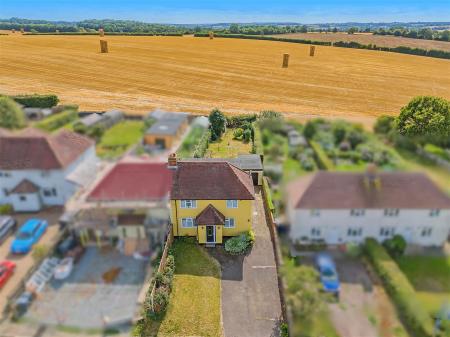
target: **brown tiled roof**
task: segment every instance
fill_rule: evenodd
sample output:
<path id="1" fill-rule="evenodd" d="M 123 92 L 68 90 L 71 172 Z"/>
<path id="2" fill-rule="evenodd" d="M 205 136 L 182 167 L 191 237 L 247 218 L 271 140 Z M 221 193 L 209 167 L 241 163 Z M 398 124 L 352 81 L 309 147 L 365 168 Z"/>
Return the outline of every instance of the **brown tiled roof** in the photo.
<path id="1" fill-rule="evenodd" d="M 254 188 L 250 175 L 227 162 L 184 162 L 180 161 L 174 173 L 171 195 L 172 199 L 221 200 L 254 200 Z"/>
<path id="2" fill-rule="evenodd" d="M 9 193 L 14 194 L 21 194 L 36 193 L 39 191 L 39 187 L 29 180 L 28 179 L 24 179 L 9 192 Z"/>
<path id="3" fill-rule="evenodd" d="M 304 177 L 293 183 L 289 190 L 294 191 L 289 197 L 294 199 L 293 203 L 296 208 L 309 209 L 350 209 L 354 208 L 379 209 L 391 208 L 408 209 L 450 209 L 450 198 L 443 192 L 425 175 L 421 173 L 389 172 L 378 173 L 379 187 L 367 183 L 366 173 L 325 172 L 321 171 L 310 177 Z"/>
<path id="4" fill-rule="evenodd" d="M 11 170 L 37 169 L 44 170 L 64 168 L 73 162 L 89 148 L 95 143 L 92 140 L 86 137 L 70 131 L 64 130 L 52 135 L 47 134 L 35 129 L 26 129 L 16 134 L 12 133 L 4 137 L 0 137 L 0 169 Z"/>
<path id="5" fill-rule="evenodd" d="M 214 206 L 210 204 L 196 217 L 195 222 L 196 225 L 223 225 L 225 221 L 225 216 L 214 207 Z"/>

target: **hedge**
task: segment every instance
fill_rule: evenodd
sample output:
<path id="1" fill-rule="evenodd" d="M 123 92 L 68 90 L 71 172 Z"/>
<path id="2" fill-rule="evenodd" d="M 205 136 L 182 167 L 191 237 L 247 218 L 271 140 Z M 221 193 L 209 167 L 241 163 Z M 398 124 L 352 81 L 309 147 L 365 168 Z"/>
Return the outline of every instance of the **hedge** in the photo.
<path id="1" fill-rule="evenodd" d="M 271 212 L 273 212 L 275 209 L 273 202 L 271 191 L 267 181 L 267 177 L 263 177 L 263 186 L 265 197 L 266 197 L 268 206 Z"/>
<path id="2" fill-rule="evenodd" d="M 211 136 L 211 131 L 209 130 L 203 134 L 196 146 L 194 151 L 193 152 L 193 157 L 196 158 L 203 158 L 209 145 L 209 141 Z"/>
<path id="3" fill-rule="evenodd" d="M 294 43 L 309 44 L 331 46 L 332 44 L 331 42 L 300 39 L 278 38 L 280 37 L 266 36 L 251 35 L 241 34 L 227 34 L 215 33 L 213 37 L 226 38 L 235 38 L 244 39 L 263 40 Z M 209 37 L 209 34 L 203 33 L 194 34 L 194 37 Z"/>
<path id="4" fill-rule="evenodd" d="M 10 204 L 0 204 L 0 215 L 8 215 L 13 213 L 13 206 Z"/>
<path id="5" fill-rule="evenodd" d="M 263 147 L 262 140 L 261 131 L 258 125 L 259 124 L 254 123 L 252 124 L 253 132 L 253 138 L 252 153 L 256 154 L 263 155 Z"/>
<path id="6" fill-rule="evenodd" d="M 319 143 L 316 142 L 311 140 L 310 143 L 309 141 L 311 147 L 314 151 L 316 160 L 319 167 L 320 168 L 326 170 L 332 170 L 334 169 L 334 165 L 333 163 L 324 151 Z"/>
<path id="7" fill-rule="evenodd" d="M 52 94 L 46 95 L 42 95 L 34 94 L 32 95 L 21 95 L 11 96 L 12 99 L 18 103 L 26 107 L 37 108 L 50 108 L 57 105 L 59 101 L 59 100 L 57 96 Z"/>
<path id="8" fill-rule="evenodd" d="M 252 114 L 248 115 L 240 115 L 228 117 L 226 117 L 227 123 L 227 127 L 232 128 L 239 128 L 243 126 L 243 124 L 248 123 L 252 124 L 251 123 L 255 122 L 257 117 L 256 114 Z"/>
<path id="9" fill-rule="evenodd" d="M 388 47 L 380 47 L 372 44 L 366 45 L 351 41 L 351 42 L 340 41 L 332 43 L 332 42 L 297 39 L 281 38 L 270 36 L 247 35 L 243 34 L 225 34 L 217 33 L 213 36 L 221 38 L 235 38 L 244 39 L 265 40 L 283 42 L 307 44 L 321 45 L 348 48 L 365 49 L 383 51 L 407 54 L 437 58 L 450 59 L 450 52 L 439 50 L 429 50 L 417 48 L 412 48 L 404 46 L 400 46 L 392 48 Z M 196 37 L 208 37 L 210 34 L 202 33 L 193 34 Z"/>
<path id="10" fill-rule="evenodd" d="M 417 298 L 415 290 L 407 278 L 400 269 L 397 264 L 389 255 L 382 245 L 381 245 L 374 239 L 370 238 L 365 241 L 364 250 L 366 255 L 384 284 L 387 290 L 398 309 L 398 311 L 409 329 L 417 337 L 429 337 L 433 336 L 433 322 L 430 315 L 425 310 Z"/>
<path id="11" fill-rule="evenodd" d="M 182 36 L 185 34 L 181 33 L 148 33 L 126 32 L 105 32 L 105 36 L 110 36 L 108 35 L 115 36 Z M 21 35 L 90 35 L 99 36 L 99 32 L 41 32 L 33 33 L 29 32 L 31 33 L 25 33 Z"/>
<path id="12" fill-rule="evenodd" d="M 55 130 L 64 126 L 65 125 L 78 119 L 78 115 L 77 110 L 73 109 L 69 109 L 60 113 L 52 115 L 40 121 L 35 124 L 36 127 L 49 132 Z"/>

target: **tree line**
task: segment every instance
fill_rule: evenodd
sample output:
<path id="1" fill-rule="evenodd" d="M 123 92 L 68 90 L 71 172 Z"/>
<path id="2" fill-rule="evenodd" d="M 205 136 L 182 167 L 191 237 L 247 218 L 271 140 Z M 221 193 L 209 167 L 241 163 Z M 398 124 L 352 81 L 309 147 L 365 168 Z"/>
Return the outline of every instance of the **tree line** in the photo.
<path id="1" fill-rule="evenodd" d="M 378 29 L 373 32 L 374 35 L 390 35 L 402 37 L 430 40 L 450 41 L 450 30 L 433 30 L 429 28 L 415 29 L 410 29 L 402 27 L 392 27 L 394 28 L 386 29 L 382 28 Z"/>

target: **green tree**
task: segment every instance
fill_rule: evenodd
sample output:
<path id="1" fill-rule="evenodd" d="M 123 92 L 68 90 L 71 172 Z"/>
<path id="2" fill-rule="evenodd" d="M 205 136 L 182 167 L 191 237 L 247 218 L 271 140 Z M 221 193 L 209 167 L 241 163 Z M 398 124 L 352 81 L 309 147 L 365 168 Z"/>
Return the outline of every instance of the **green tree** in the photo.
<path id="1" fill-rule="evenodd" d="M 240 30 L 238 25 L 236 24 L 231 24 L 229 29 L 230 33 L 235 34 L 239 33 Z"/>
<path id="2" fill-rule="evenodd" d="M 345 139 L 347 131 L 347 126 L 345 122 L 338 121 L 333 125 L 332 129 L 335 142 L 335 144 L 339 144 Z"/>
<path id="3" fill-rule="evenodd" d="M 14 129 L 21 128 L 25 126 L 25 115 L 23 111 L 20 107 L 15 101 L 8 97 L 4 96 L 0 96 L 0 127 L 10 129 Z"/>
<path id="4" fill-rule="evenodd" d="M 308 31 L 308 29 L 306 25 L 302 25 L 300 29 L 300 32 L 303 33 L 307 33 Z"/>
<path id="5" fill-rule="evenodd" d="M 374 126 L 374 132 L 378 134 L 387 134 L 393 129 L 394 125 L 395 118 L 391 116 L 383 115 L 379 117 L 378 117 Z"/>
<path id="6" fill-rule="evenodd" d="M 209 121 L 211 125 L 211 138 L 212 140 L 216 140 L 220 138 L 225 130 L 226 122 L 226 118 L 223 114 L 219 109 L 215 108 L 211 112 L 209 116 Z"/>
<path id="7" fill-rule="evenodd" d="M 308 121 L 305 126 L 303 131 L 304 137 L 308 139 L 312 139 L 316 132 L 316 126 L 314 122 L 310 121 Z"/>
<path id="8" fill-rule="evenodd" d="M 399 116 L 396 120 L 396 128 L 399 133 L 406 136 L 419 137 L 435 136 L 439 135 L 447 139 L 450 138 L 450 102 L 442 98 L 430 96 L 420 96 L 412 99 L 409 104 L 402 108 Z"/>
<path id="9" fill-rule="evenodd" d="M 353 34 L 359 31 L 357 27 L 352 27 L 348 29 L 347 32 L 349 34 Z"/>
<path id="10" fill-rule="evenodd" d="M 249 128 L 245 129 L 244 133 L 243 134 L 243 141 L 246 143 L 250 142 L 251 138 L 251 133 L 252 135 L 251 129 L 247 129 Z"/>
<path id="11" fill-rule="evenodd" d="M 388 252 L 390 256 L 394 258 L 398 258 L 403 255 L 406 248 L 407 244 L 403 236 L 399 235 L 396 235 L 390 239 L 384 240 L 383 245 Z"/>

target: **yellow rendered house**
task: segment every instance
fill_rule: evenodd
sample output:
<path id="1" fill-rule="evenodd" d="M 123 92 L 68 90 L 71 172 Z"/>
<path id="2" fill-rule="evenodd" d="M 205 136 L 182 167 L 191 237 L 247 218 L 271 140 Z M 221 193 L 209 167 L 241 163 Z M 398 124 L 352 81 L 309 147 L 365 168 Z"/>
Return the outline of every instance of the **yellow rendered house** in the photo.
<path id="1" fill-rule="evenodd" d="M 222 243 L 224 237 L 239 235 L 252 229 L 252 205 L 255 195 L 252 176 L 226 161 L 202 160 L 187 160 L 177 161 L 176 155 L 169 156 L 169 168 L 174 171 L 171 193 L 171 220 L 174 236 L 195 236 L 199 243 L 212 245 Z"/>

